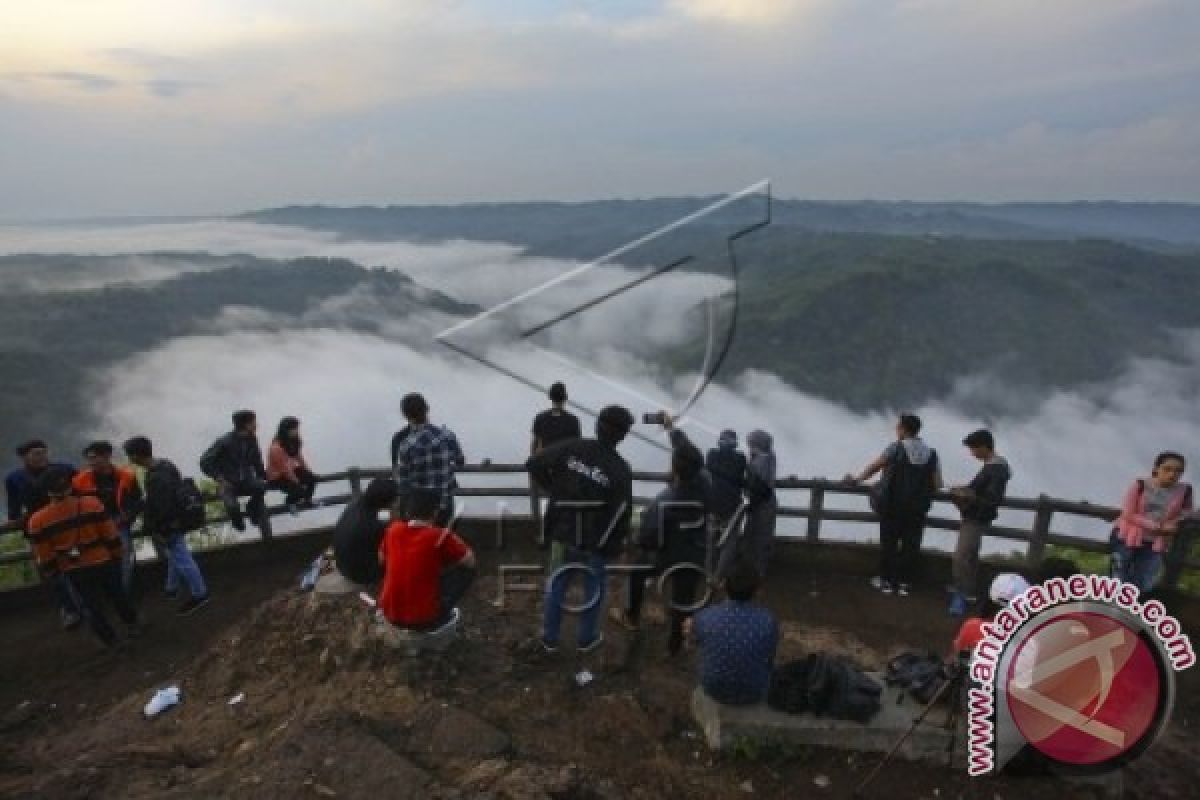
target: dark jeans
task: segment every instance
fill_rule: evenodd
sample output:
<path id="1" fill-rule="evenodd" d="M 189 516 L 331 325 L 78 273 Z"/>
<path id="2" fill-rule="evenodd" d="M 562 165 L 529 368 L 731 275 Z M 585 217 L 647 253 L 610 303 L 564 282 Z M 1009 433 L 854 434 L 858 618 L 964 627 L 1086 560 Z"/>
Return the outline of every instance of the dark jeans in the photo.
<path id="1" fill-rule="evenodd" d="M 246 479 L 234 482 L 225 482 L 221 491 L 221 498 L 228 516 L 234 526 L 239 528 L 243 526 L 247 514 L 253 523 L 261 527 L 262 518 L 266 509 L 264 497 L 267 486 L 266 482 L 258 479 Z M 243 514 L 239 501 L 239 497 L 248 497 L 245 514 Z"/>
<path id="2" fill-rule="evenodd" d="M 455 566 L 443 572 L 440 577 L 440 614 L 437 620 L 426 625 L 416 626 L 406 626 L 413 630 L 424 631 L 435 630 L 446 624 L 451 618 L 454 610 L 473 583 L 478 575 L 475 567 Z"/>
<path id="3" fill-rule="evenodd" d="M 81 614 L 80 608 L 67 576 L 62 574 L 58 574 L 47 581 L 47 585 L 50 589 L 53 596 L 61 611 L 67 614 Z"/>
<path id="4" fill-rule="evenodd" d="M 694 612 L 682 609 L 692 606 L 697 601 L 697 591 L 703 577 L 703 554 L 699 553 L 695 559 L 674 564 L 664 561 L 657 562 L 653 565 L 633 572 L 630 576 L 627 612 L 629 617 L 636 623 L 639 619 L 645 596 L 645 578 L 650 577 L 657 579 L 669 572 L 667 579 L 670 584 L 671 609 L 669 613 L 670 621 L 670 631 L 668 641 L 668 651 L 673 654 L 681 649 L 683 641 L 683 623 Z"/>
<path id="5" fill-rule="evenodd" d="M 103 610 L 103 596 L 107 598 L 123 622 L 132 625 L 137 621 L 137 613 L 122 584 L 120 562 L 112 561 L 101 565 L 79 568 L 68 573 L 68 579 L 83 615 L 96 635 L 107 645 L 115 643 L 117 637 Z"/>
<path id="6" fill-rule="evenodd" d="M 297 481 L 292 481 L 285 478 L 276 479 L 268 483 L 269 488 L 285 492 L 285 503 L 289 505 L 311 504 L 317 485 L 316 476 L 308 470 L 303 468 L 299 468 L 295 470 Z"/>
<path id="7" fill-rule="evenodd" d="M 926 517 L 922 515 L 917 517 L 882 517 L 880 522 L 881 566 L 881 578 L 890 583 L 911 584 L 915 576 L 918 564 Z"/>

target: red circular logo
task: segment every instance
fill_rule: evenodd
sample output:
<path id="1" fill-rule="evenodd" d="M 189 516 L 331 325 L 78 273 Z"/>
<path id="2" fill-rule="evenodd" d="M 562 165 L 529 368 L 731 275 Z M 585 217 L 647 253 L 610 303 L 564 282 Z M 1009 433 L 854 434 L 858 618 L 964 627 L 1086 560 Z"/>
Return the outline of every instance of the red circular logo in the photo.
<path id="1" fill-rule="evenodd" d="M 1004 680 L 1009 709 L 1015 724 L 1025 740 L 1046 756 L 1063 764 L 1094 766 L 1117 760 L 1145 746 L 1164 710 L 1165 690 L 1159 655 L 1143 634 L 1117 619 L 1097 612 L 1079 611 L 1061 615 L 1035 627 L 1017 643 Z"/>

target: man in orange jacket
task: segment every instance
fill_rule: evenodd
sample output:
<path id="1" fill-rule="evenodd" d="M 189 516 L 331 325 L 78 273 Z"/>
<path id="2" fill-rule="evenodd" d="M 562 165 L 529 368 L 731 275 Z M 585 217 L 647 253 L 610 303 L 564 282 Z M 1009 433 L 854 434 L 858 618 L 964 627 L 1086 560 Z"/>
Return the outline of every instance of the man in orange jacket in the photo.
<path id="1" fill-rule="evenodd" d="M 117 526 L 123 545 L 123 554 L 121 562 L 121 575 L 122 585 L 128 595 L 132 590 L 132 581 L 135 562 L 135 552 L 131 532 L 134 522 L 143 509 L 143 494 L 136 477 L 131 469 L 114 465 L 112 461 L 114 447 L 110 442 L 102 440 L 90 443 L 82 452 L 88 466 L 73 477 L 72 484 L 75 495 L 97 497 Z"/>
<path id="2" fill-rule="evenodd" d="M 29 519 L 27 533 L 38 569 L 45 577 L 65 576 L 89 625 L 107 647 L 117 644 L 117 636 L 103 611 L 101 596 L 106 595 L 119 616 L 128 627 L 130 635 L 136 635 L 137 613 L 122 586 L 119 566 L 123 548 L 116 526 L 101 502 L 95 497 L 72 496 L 72 477 L 69 471 L 60 467 L 50 467 L 41 478 L 42 487 L 50 502 Z"/>

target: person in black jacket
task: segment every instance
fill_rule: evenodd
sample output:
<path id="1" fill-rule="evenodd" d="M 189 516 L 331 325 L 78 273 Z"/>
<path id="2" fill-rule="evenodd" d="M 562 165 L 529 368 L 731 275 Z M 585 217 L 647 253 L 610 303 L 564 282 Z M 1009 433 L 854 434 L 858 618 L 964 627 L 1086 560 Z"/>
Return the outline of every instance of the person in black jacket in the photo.
<path id="1" fill-rule="evenodd" d="M 641 514 L 637 545 L 653 554 L 653 566 L 635 571 L 631 576 L 627 606 L 624 610 L 612 608 L 612 619 L 629 630 L 638 630 L 647 574 L 663 577 L 671 582 L 671 602 L 668 653 L 673 656 L 681 650 L 684 637 L 684 624 L 697 600 L 697 589 L 706 576 L 707 526 L 712 490 L 701 453 L 682 431 L 673 428 L 673 421 L 669 414 L 662 412 L 663 426 L 670 434 L 672 452 L 669 484 Z"/>
<path id="2" fill-rule="evenodd" d="M 748 462 L 744 453 L 738 449 L 738 434 L 732 430 L 725 430 L 720 433 L 717 447 L 708 450 L 705 464 L 711 483 L 710 499 L 713 528 L 714 547 L 708 556 L 715 562 L 710 565 L 717 574 L 713 577 L 718 581 L 724 577 L 724 573 L 733 562 L 733 554 L 738 544 L 737 513 L 743 502 Z"/>
<path id="3" fill-rule="evenodd" d="M 526 466 L 532 479 L 548 492 L 550 499 L 544 521 L 546 535 L 563 546 L 563 563 L 550 577 L 547 583 L 541 644 L 548 653 L 557 651 L 568 583 L 575 573 L 583 572 L 585 577 L 585 599 L 578 628 L 578 650 L 590 653 L 604 640 L 598 626 L 604 611 L 608 560 L 622 551 L 632 513 L 632 471 L 616 449 L 633 424 L 633 415 L 621 406 L 608 406 L 600 411 L 595 426 L 595 437 L 567 441 L 546 449 L 528 459 Z"/>
<path id="4" fill-rule="evenodd" d="M 180 578 L 187 586 L 190 597 L 180 606 L 178 613 L 182 616 L 189 615 L 209 604 L 210 595 L 201 571 L 190 550 L 179 516 L 178 498 L 182 475 L 171 461 L 154 457 L 152 442 L 144 436 L 137 436 L 126 441 L 123 448 L 131 463 L 146 470 L 143 515 L 144 530 L 167 557 L 167 595 L 175 596 Z"/>
<path id="5" fill-rule="evenodd" d="M 234 429 L 216 440 L 201 457 L 200 466 L 204 474 L 216 481 L 226 510 L 232 525 L 239 532 L 245 530 L 245 517 L 239 503 L 239 497 L 249 497 L 245 512 L 260 530 L 266 522 L 265 492 L 267 488 L 266 471 L 261 450 L 257 438 L 257 421 L 255 411 L 241 410 L 232 415 Z"/>
<path id="6" fill-rule="evenodd" d="M 998 515 L 999 504 L 1003 501 L 1008 483 L 1012 474 L 1007 461 L 996 453 L 993 435 L 990 431 L 981 429 L 973 432 L 963 439 L 963 443 L 975 458 L 983 463 L 982 468 L 967 486 L 954 488 L 951 492 L 961 515 L 960 531 L 952 563 L 954 589 L 949 608 L 950 615 L 962 616 L 975 601 L 978 561 L 983 535 Z"/>
<path id="7" fill-rule="evenodd" d="M 382 568 L 379 559 L 379 546 L 388 523 L 379 518 L 382 513 L 394 507 L 400 495 L 397 485 L 392 478 L 376 478 L 370 482 L 362 496 L 352 499 L 346 506 L 335 525 L 333 535 L 333 545 L 338 571 L 349 580 L 358 584 L 369 585 L 376 583 L 382 576 Z"/>

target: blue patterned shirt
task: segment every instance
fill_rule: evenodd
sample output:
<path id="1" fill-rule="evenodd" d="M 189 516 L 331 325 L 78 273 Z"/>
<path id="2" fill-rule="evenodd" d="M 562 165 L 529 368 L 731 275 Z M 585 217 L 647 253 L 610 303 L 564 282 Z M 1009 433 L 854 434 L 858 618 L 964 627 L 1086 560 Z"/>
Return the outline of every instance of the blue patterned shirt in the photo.
<path id="1" fill-rule="evenodd" d="M 714 701 L 729 705 L 744 705 L 757 703 L 766 699 L 779 637 L 778 625 L 770 611 L 753 603 L 727 602 L 705 609 L 694 616 L 693 629 L 700 652 L 700 684 L 705 691 Z"/>
<path id="2" fill-rule="evenodd" d="M 455 484 L 455 473 L 457 468 L 465 463 L 465 458 L 455 434 L 446 427 L 424 423 L 407 429 L 396 447 L 396 461 L 394 475 L 401 492 L 416 489 L 423 489 L 438 492 L 442 497 L 442 506 L 448 508 L 451 502 L 451 494 Z"/>

